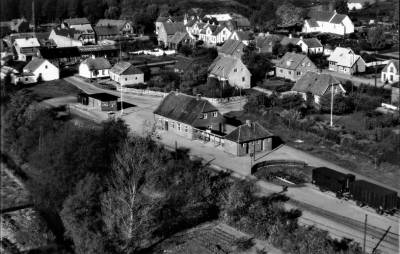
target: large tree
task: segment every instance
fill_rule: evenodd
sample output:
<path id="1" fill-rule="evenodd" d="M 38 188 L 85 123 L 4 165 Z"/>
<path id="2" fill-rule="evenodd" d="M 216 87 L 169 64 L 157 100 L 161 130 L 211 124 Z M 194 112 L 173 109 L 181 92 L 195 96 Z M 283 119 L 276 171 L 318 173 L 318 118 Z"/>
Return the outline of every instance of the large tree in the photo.
<path id="1" fill-rule="evenodd" d="M 347 0 L 336 0 L 334 6 L 334 7 L 337 12 L 337 13 L 342 14 L 348 14 L 349 10 L 347 3 Z"/>
<path id="2" fill-rule="evenodd" d="M 293 4 L 289 3 L 285 3 L 283 4 L 277 8 L 276 13 L 276 17 L 278 18 L 280 26 L 290 26 L 294 25 L 303 21 L 304 11 L 302 8 L 294 6 Z"/>
<path id="3" fill-rule="evenodd" d="M 373 28 L 368 29 L 367 40 L 371 48 L 371 49 L 376 50 L 382 49 L 386 44 L 385 37 L 383 36 L 384 32 L 384 31 L 383 27 L 379 26 L 375 27 L 371 27 Z"/>

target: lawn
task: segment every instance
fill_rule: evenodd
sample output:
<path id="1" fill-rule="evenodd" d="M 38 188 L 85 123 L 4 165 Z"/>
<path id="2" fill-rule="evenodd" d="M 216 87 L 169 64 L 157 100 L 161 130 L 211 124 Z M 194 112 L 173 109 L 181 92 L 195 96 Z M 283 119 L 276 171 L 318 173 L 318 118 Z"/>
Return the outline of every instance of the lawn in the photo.
<path id="1" fill-rule="evenodd" d="M 28 88 L 26 88 L 27 90 L 32 92 L 36 97 L 37 101 L 42 101 L 44 100 L 53 98 L 66 96 L 71 95 L 76 95 L 82 91 L 71 84 L 65 81 L 66 80 L 58 79 L 60 80 L 49 81 L 34 85 Z"/>

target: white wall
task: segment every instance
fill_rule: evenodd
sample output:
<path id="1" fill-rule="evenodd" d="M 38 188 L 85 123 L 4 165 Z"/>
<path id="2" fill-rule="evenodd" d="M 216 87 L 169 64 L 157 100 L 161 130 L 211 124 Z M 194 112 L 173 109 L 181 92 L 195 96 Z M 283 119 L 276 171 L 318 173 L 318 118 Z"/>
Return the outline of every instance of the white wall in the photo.
<path id="1" fill-rule="evenodd" d="M 33 72 L 37 80 L 41 73 L 42 79 L 44 81 L 48 81 L 55 80 L 59 79 L 59 69 L 48 61 L 46 60 L 40 67 Z"/>
<path id="2" fill-rule="evenodd" d="M 132 85 L 137 84 L 144 83 L 144 74 L 123 75 L 118 75 L 114 73 L 110 72 L 110 78 L 115 81 L 122 85 Z"/>
<path id="3" fill-rule="evenodd" d="M 52 31 L 49 36 L 49 39 L 51 39 L 56 43 L 57 47 L 75 47 L 73 46 L 79 47 L 83 45 L 81 41 L 66 37 L 57 35 L 54 31 Z"/>

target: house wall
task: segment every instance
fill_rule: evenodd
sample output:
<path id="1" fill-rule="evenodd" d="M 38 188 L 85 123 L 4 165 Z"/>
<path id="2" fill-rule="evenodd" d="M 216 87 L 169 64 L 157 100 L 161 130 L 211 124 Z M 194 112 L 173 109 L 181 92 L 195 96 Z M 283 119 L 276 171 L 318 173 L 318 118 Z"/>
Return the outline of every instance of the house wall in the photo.
<path id="1" fill-rule="evenodd" d="M 394 83 L 399 81 L 399 76 L 398 72 L 395 67 L 393 62 L 390 62 L 387 68 L 387 71 L 385 72 L 382 71 L 381 76 L 381 81 L 385 83 L 386 82 L 390 83 L 388 84 Z"/>
<path id="2" fill-rule="evenodd" d="M 288 79 L 294 81 L 296 81 L 295 72 L 294 70 L 284 69 L 285 68 L 276 67 L 276 76 L 282 78 Z"/>
<path id="3" fill-rule="evenodd" d="M 144 83 L 144 74 L 123 75 L 118 75 L 112 72 L 110 72 L 110 78 L 115 81 L 122 85 L 132 85 L 137 84 Z"/>
<path id="4" fill-rule="evenodd" d="M 255 153 L 263 152 L 272 150 L 272 138 L 265 138 L 267 139 L 262 139 L 254 141 L 242 143 L 237 143 L 229 140 L 225 140 L 224 143 L 224 150 L 229 153 L 233 154 L 237 156 L 244 156 L 249 155 L 255 151 Z"/>
<path id="5" fill-rule="evenodd" d="M 309 48 L 308 50 L 308 54 L 322 54 L 324 52 L 323 47 L 317 47 L 315 48 Z"/>
<path id="6" fill-rule="evenodd" d="M 59 69 L 48 61 L 47 60 L 37 69 L 33 72 L 33 73 L 37 79 L 41 75 L 42 80 L 44 81 L 48 81 L 55 80 L 59 79 Z"/>
<path id="7" fill-rule="evenodd" d="M 27 84 L 32 84 L 37 82 L 37 80 L 35 76 L 19 76 L 12 74 L 11 77 L 11 83 L 17 85 L 18 83 Z"/>
<path id="8" fill-rule="evenodd" d="M 155 115 L 156 119 L 156 124 L 157 128 L 167 131 L 186 138 L 189 139 L 193 139 L 193 130 L 192 126 L 183 123 L 170 119 L 157 115 Z M 167 126 L 169 127 L 167 129 L 166 125 Z"/>
<path id="9" fill-rule="evenodd" d="M 342 22 L 344 26 L 344 32 L 345 34 L 349 34 L 354 33 L 354 25 L 350 18 L 347 16 Z"/>
<path id="10" fill-rule="evenodd" d="M 86 78 L 100 78 L 109 77 L 109 69 L 99 70 L 97 75 L 95 75 L 95 71 L 90 71 L 87 65 L 82 63 L 81 63 L 79 67 L 79 75 Z"/>
<path id="11" fill-rule="evenodd" d="M 319 32 L 320 30 L 320 28 L 318 27 L 310 27 L 308 23 L 308 22 L 305 21 L 303 26 L 302 31 L 304 33 L 310 33 Z"/>
<path id="12" fill-rule="evenodd" d="M 251 88 L 251 74 L 247 68 L 241 61 L 237 61 L 236 65 L 231 71 L 228 75 L 228 80 L 230 85 L 240 87 L 246 89 Z"/>
<path id="13" fill-rule="evenodd" d="M 348 8 L 350 11 L 355 10 L 359 10 L 363 8 L 362 4 L 360 3 L 347 3 Z"/>
<path id="14" fill-rule="evenodd" d="M 73 46 L 79 47 L 83 45 L 83 44 L 81 41 L 66 37 L 58 35 L 53 30 L 50 34 L 48 39 L 52 39 L 58 47 L 75 47 Z"/>
<path id="15" fill-rule="evenodd" d="M 159 27 L 157 36 L 158 38 L 159 45 L 167 46 L 168 44 L 168 35 L 163 25 L 162 24 L 163 23 L 159 23 L 161 24 Z"/>

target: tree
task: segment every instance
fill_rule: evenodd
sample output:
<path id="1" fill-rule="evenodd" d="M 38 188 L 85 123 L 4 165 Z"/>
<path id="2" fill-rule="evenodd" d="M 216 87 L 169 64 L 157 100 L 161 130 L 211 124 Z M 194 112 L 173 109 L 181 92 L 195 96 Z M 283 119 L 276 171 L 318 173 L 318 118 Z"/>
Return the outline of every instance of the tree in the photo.
<path id="1" fill-rule="evenodd" d="M 292 26 L 296 24 L 301 23 L 303 19 L 303 14 L 304 10 L 302 8 L 294 6 L 293 4 L 289 3 L 285 3 L 278 7 L 276 11 L 276 17 L 278 17 L 280 25 L 285 26 Z"/>
<path id="2" fill-rule="evenodd" d="M 337 13 L 342 14 L 348 14 L 349 11 L 347 3 L 347 0 L 336 0 L 334 6 L 334 7 L 337 12 Z"/>
<path id="3" fill-rule="evenodd" d="M 334 97 L 333 106 L 333 113 L 338 115 L 350 113 L 354 111 L 354 103 L 352 98 L 350 97 L 346 97 L 340 94 L 336 94 Z M 321 97 L 320 102 L 321 111 L 326 113 L 330 112 L 331 108 L 331 95 L 332 94 L 328 93 L 327 94 Z"/>
<path id="4" fill-rule="evenodd" d="M 251 82 L 254 86 L 255 85 L 264 80 L 267 72 L 268 72 L 272 69 L 272 65 L 270 61 L 269 62 L 268 54 L 262 53 L 257 53 L 251 45 L 250 46 L 245 48 L 242 58 L 243 63 L 246 65 L 250 72 L 252 76 L 251 77 Z"/>
<path id="5" fill-rule="evenodd" d="M 385 38 L 383 35 L 384 34 L 384 30 L 383 27 L 379 26 L 375 27 L 373 27 L 368 29 L 367 40 L 370 45 L 371 49 L 376 50 L 382 49 L 386 45 Z"/>

